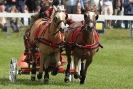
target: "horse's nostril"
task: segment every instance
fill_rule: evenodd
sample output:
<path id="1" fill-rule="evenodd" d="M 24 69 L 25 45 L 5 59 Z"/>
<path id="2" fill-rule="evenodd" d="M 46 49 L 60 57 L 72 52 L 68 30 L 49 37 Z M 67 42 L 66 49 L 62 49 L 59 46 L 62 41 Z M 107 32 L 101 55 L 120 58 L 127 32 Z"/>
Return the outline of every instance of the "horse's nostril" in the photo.
<path id="1" fill-rule="evenodd" d="M 62 32 L 63 34 L 64 30 L 65 29 L 60 28 L 60 32 Z"/>

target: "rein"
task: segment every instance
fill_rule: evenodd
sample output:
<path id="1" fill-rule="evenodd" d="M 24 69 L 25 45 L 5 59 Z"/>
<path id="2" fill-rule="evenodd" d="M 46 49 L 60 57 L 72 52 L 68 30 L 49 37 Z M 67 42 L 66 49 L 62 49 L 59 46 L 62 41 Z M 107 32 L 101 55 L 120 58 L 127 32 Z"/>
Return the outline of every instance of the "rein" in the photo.
<path id="1" fill-rule="evenodd" d="M 63 42 L 59 43 L 55 43 L 44 38 L 39 38 L 35 39 L 39 42 L 40 42 L 44 44 L 53 48 L 60 48 L 64 47 L 64 43 Z"/>
<path id="2" fill-rule="evenodd" d="M 84 45 L 77 44 L 76 42 L 75 46 L 76 44 L 76 47 L 84 49 L 95 49 L 99 47 L 103 48 L 103 47 L 99 42 L 95 42 L 97 43 L 89 44 L 84 46 Z"/>

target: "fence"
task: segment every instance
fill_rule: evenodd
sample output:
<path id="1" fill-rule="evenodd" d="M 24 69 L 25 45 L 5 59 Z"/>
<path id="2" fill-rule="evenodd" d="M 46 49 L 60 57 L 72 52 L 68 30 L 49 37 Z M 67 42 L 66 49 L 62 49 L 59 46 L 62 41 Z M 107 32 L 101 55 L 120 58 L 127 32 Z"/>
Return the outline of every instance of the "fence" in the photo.
<path id="1" fill-rule="evenodd" d="M 124 16 L 110 15 L 99 15 L 99 17 L 98 21 L 102 21 L 111 20 L 126 20 L 130 21 L 130 25 L 129 32 L 131 38 L 133 36 L 133 32 L 131 24 L 132 24 L 131 21 L 133 20 L 133 16 Z M 0 13 L 0 17 L 25 17 L 29 18 L 36 13 Z M 84 19 L 82 14 L 69 14 L 69 17 L 73 19 L 75 21 L 80 21 Z"/>

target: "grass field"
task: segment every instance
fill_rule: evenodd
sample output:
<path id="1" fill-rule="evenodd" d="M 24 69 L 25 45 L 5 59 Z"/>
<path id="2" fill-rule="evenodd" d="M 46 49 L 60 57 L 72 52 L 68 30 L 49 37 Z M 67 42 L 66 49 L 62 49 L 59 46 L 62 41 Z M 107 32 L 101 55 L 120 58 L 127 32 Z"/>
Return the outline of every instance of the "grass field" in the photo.
<path id="1" fill-rule="evenodd" d="M 30 75 L 18 75 L 18 77 L 16 83 L 12 83 L 8 80 L 9 68 L 9 63 L 11 58 L 13 57 L 18 58 L 23 51 L 24 48 L 23 43 L 23 30 L 19 33 L 4 33 L 0 32 L 0 89 L 133 89 L 133 38 L 129 38 L 129 31 L 127 30 L 113 29 L 115 30 L 108 30 L 103 34 L 99 35 L 101 36 L 101 43 L 104 47 L 102 50 L 101 48 L 97 54 L 96 54 L 88 72 L 86 81 L 84 85 L 80 85 L 78 80 L 73 80 L 73 82 L 69 83 L 64 83 L 64 74 L 59 74 L 56 76 L 50 76 L 50 81 L 48 85 L 44 85 L 42 81 L 30 81 Z"/>

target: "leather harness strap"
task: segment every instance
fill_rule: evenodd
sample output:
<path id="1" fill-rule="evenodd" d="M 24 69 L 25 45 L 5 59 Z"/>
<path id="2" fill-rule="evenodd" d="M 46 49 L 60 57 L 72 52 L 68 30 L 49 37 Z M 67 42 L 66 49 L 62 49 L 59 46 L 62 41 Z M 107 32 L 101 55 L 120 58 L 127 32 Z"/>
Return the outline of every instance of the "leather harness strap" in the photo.
<path id="1" fill-rule="evenodd" d="M 92 31 L 94 32 L 92 33 L 94 38 L 94 43 L 91 44 L 81 45 L 77 43 L 76 44 L 76 40 L 80 33 L 82 29 L 82 27 L 78 27 L 75 31 L 74 29 L 74 32 L 71 34 L 67 43 L 69 43 L 66 45 L 73 45 L 80 48 L 87 49 L 95 49 L 99 47 L 103 48 L 104 47 L 100 44 L 99 39 L 100 41 L 99 35 L 94 28 Z"/>

